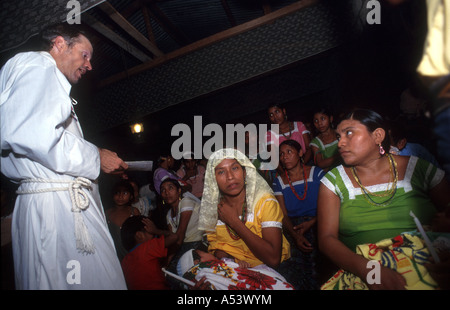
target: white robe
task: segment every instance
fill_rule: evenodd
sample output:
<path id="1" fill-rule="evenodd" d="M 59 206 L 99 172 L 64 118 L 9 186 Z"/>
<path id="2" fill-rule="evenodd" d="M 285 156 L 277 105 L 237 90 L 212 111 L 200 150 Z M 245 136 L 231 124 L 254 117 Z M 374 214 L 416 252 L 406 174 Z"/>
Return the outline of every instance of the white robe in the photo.
<path id="1" fill-rule="evenodd" d="M 81 254 L 76 247 L 72 206 L 68 191 L 50 192 L 18 195 L 13 215 L 12 236 L 16 283 L 17 289 L 126 289 L 124 277 L 106 221 L 96 181 L 100 173 L 100 159 L 97 147 L 83 139 L 83 135 L 76 116 L 72 110 L 72 102 L 69 96 L 71 85 L 59 70 L 50 54 L 45 52 L 32 52 L 19 54 L 6 63 L 0 72 L 0 105 L 1 127 L 1 172 L 16 183 L 22 180 L 41 178 L 56 180 L 72 180 L 79 176 L 93 181 L 91 188 L 82 190 L 89 196 L 89 207 L 81 213 L 95 247 L 94 254 Z M 33 190 L 52 187 L 61 187 L 61 184 L 23 183 L 18 190 Z"/>

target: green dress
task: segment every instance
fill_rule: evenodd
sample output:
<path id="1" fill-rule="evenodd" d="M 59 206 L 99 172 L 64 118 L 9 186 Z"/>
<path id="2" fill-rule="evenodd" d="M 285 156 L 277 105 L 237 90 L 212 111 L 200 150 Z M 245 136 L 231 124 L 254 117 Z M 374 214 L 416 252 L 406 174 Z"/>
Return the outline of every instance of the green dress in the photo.
<path id="1" fill-rule="evenodd" d="M 322 144 L 324 143 L 316 136 L 311 140 L 310 145 L 310 146 L 314 146 L 318 148 L 324 159 L 331 157 L 337 153 L 338 151 L 338 140 L 335 140 L 330 143 L 326 144 Z"/>
<path id="2" fill-rule="evenodd" d="M 413 219 L 410 215 L 410 210 L 414 213 L 423 225 L 429 225 L 437 210 L 428 195 L 428 191 L 439 183 L 444 178 L 444 171 L 426 161 L 415 156 L 411 156 L 408 163 L 404 179 L 397 182 L 397 188 L 394 198 L 385 206 L 374 206 L 368 203 L 362 193 L 361 188 L 353 186 L 350 177 L 345 171 L 342 165 L 338 166 L 327 173 L 321 181 L 324 185 L 338 196 L 341 202 L 339 220 L 339 239 L 354 252 L 357 245 L 367 243 L 374 243 L 384 239 L 395 237 L 403 232 L 414 230 L 417 228 Z M 379 184 L 366 187 L 371 193 L 384 192 L 389 184 Z M 387 198 L 379 198 L 378 203 Z"/>
<path id="3" fill-rule="evenodd" d="M 315 147 L 319 149 L 318 150 L 314 155 L 314 159 L 317 153 L 323 154 L 322 155 L 323 159 L 326 159 L 338 154 L 338 140 L 335 140 L 327 144 L 325 144 L 321 141 L 319 137 L 316 137 L 311 140 L 310 145 Z M 333 168 L 337 166 L 341 163 L 340 159 L 336 159 L 333 163 L 329 168 Z"/>

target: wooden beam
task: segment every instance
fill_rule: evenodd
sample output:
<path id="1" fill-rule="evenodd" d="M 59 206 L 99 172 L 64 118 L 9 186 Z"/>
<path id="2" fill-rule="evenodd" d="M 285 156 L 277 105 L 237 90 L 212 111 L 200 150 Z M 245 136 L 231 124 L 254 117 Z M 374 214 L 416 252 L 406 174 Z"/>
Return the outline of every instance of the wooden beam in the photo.
<path id="1" fill-rule="evenodd" d="M 236 21 L 229 7 L 227 0 L 221 0 L 221 3 L 224 10 L 231 25 L 233 27 L 237 25 Z"/>
<path id="2" fill-rule="evenodd" d="M 272 9 L 269 2 L 267 1 L 269 0 L 263 0 L 262 3 L 264 15 L 270 14 L 272 11 Z"/>
<path id="3" fill-rule="evenodd" d="M 160 8 L 152 1 L 145 1 L 147 5 L 150 9 L 149 11 L 155 21 L 157 21 L 161 26 L 179 45 L 183 46 L 187 44 L 191 43 L 191 40 L 171 22 Z"/>
<path id="4" fill-rule="evenodd" d="M 141 9 L 143 1 L 144 0 L 135 0 L 130 3 L 122 10 L 120 12 L 124 18 L 125 17 L 127 19 L 132 15 Z"/>
<path id="5" fill-rule="evenodd" d="M 149 16 L 148 8 L 144 5 L 143 4 L 141 9 L 147 31 L 149 40 L 154 44 L 156 45 L 156 41 L 151 23 L 150 14 Z"/>
<path id="6" fill-rule="evenodd" d="M 148 8 L 147 12 L 168 34 L 175 41 L 181 46 L 191 43 L 187 37 L 176 27 L 172 23 L 162 11 L 161 11 L 156 3 L 159 2 L 163 2 L 160 0 L 135 0 L 120 13 L 126 18 L 127 18 L 143 7 Z"/>
<path id="7" fill-rule="evenodd" d="M 106 1 L 97 6 L 105 13 L 114 21 L 124 30 L 137 41 L 155 56 L 159 57 L 164 54 L 153 44 L 140 32 L 123 17 L 108 1 Z"/>
<path id="8" fill-rule="evenodd" d="M 141 61 L 145 63 L 151 60 L 151 58 L 127 41 L 113 31 L 102 23 L 90 15 L 86 13 L 82 15 L 83 21 L 87 23 L 90 27 L 94 29 L 104 36 L 109 39 L 115 44 L 119 46 L 132 55 Z"/>
<path id="9" fill-rule="evenodd" d="M 243 33 L 258 27 L 272 22 L 278 19 L 315 4 L 321 0 L 302 0 L 266 15 L 216 34 L 204 39 L 198 41 L 151 61 L 142 64 L 129 69 L 125 72 L 122 72 L 100 81 L 99 86 L 100 88 L 119 81 L 128 77 L 145 71 L 160 65 L 168 61 L 200 49 L 212 44 L 219 42 L 226 39 Z"/>

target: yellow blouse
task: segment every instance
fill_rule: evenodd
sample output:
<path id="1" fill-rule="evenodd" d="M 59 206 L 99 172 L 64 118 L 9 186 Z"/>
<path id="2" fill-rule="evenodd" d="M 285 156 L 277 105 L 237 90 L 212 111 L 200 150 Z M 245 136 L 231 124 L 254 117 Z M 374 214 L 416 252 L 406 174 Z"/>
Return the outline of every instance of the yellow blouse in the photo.
<path id="1" fill-rule="evenodd" d="M 231 238 L 227 230 L 225 224 L 218 219 L 215 231 L 207 234 L 207 238 L 209 242 L 209 251 L 221 250 L 236 258 L 238 260 L 242 260 L 248 262 L 253 267 L 264 263 L 254 256 L 254 255 L 242 239 L 235 240 Z M 262 238 L 262 229 L 268 227 L 277 227 L 282 228 L 283 213 L 274 195 L 268 194 L 261 197 L 254 208 L 254 212 L 247 215 L 247 221 L 245 225 L 249 229 L 255 234 Z M 290 246 L 284 235 L 282 235 L 282 251 L 281 262 L 289 258 L 290 258 Z"/>

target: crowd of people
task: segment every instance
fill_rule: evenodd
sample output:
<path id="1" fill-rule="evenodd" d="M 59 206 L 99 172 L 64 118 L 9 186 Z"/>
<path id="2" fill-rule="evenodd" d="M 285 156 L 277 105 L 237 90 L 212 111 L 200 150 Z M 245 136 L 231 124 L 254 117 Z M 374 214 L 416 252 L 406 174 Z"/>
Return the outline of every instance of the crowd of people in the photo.
<path id="1" fill-rule="evenodd" d="M 105 212 L 111 230 L 125 274 L 128 287 L 135 289 L 182 289 L 189 288 L 172 274 L 194 280 L 195 289 L 222 288 L 225 282 L 230 287 L 246 287 L 235 278 L 242 268 L 259 274 L 270 270 L 270 275 L 286 284 L 283 289 L 314 290 L 325 288 L 324 283 L 341 269 L 364 280 L 370 270 L 366 268 L 367 259 L 357 253 L 358 246 L 397 237 L 403 233 L 417 230 L 417 225 L 409 213 L 413 212 L 430 231 L 446 238 L 450 243 L 450 216 L 447 180 L 432 152 L 409 136 L 413 140 L 407 154 L 398 153 L 406 148 L 398 141 L 407 137 L 403 126 L 399 128 L 400 121 L 387 120 L 375 111 L 364 109 L 355 109 L 348 114 L 335 115 L 323 107 L 313 111 L 311 119 L 312 126 L 306 126 L 302 121 L 288 122 L 286 108 L 272 105 L 267 109 L 270 122 L 279 124 L 288 123 L 296 125 L 279 126 L 280 132 L 267 132 L 265 147 L 275 147 L 279 153 L 279 165 L 270 171 L 262 171 L 258 158 L 250 159 L 248 153 L 249 144 L 244 151 L 234 147 L 217 150 L 207 159 L 194 159 L 194 154 L 187 151 L 178 162 L 170 155 L 161 156 L 158 166 L 152 174 L 152 182 L 145 184 L 138 190 L 135 182 L 122 175 L 113 190 L 114 206 Z M 384 266 L 381 270 L 382 285 L 367 287 L 386 289 L 404 288 L 410 285 L 398 272 Z M 159 250 L 153 254 L 151 245 L 137 262 L 134 257 L 141 244 L 155 244 L 157 239 Z M 136 198 L 150 200 L 151 210 L 144 215 L 133 203 Z M 121 227 L 122 239 L 116 228 L 122 226 L 134 228 L 135 240 L 125 253 L 123 243 L 130 244 L 130 229 Z M 231 264 L 230 273 L 221 274 L 222 280 L 218 279 L 217 270 Z M 138 242 L 138 232 L 152 237 L 147 242 Z M 448 288 L 448 281 L 434 282 L 434 288 Z M 208 259 L 198 259 L 194 265 L 195 252 Z M 441 249 L 442 258 L 450 253 L 448 249 Z M 153 278 L 148 275 L 148 270 L 158 270 Z M 119 200 L 124 205 L 119 213 Z M 121 215 L 119 224 L 116 213 Z M 272 141 L 274 134 L 279 139 Z M 169 273 L 163 275 L 162 268 Z"/>
<path id="2" fill-rule="evenodd" d="M 18 183 L 16 203 L 12 214 L 10 201 L 5 209 L 2 202 L 2 251 L 4 244 L 3 226 L 10 223 L 16 289 L 231 289 L 242 288 L 312 290 L 349 288 L 344 280 L 333 286 L 324 284 L 343 275 L 342 271 L 366 289 L 405 289 L 426 278 L 428 286 L 434 289 L 449 289 L 450 239 L 450 186 L 445 172 L 431 154 L 436 151 L 412 146 L 420 143 L 402 133 L 382 115 L 372 110 L 354 107 L 350 112 L 319 109 L 309 117 L 288 115 L 287 109 L 279 104 L 271 104 L 267 109 L 268 120 L 280 129 L 267 131 L 263 148 L 279 153 L 279 164 L 263 171 L 260 158 L 248 158 L 248 151 L 229 146 L 216 150 L 207 158 L 198 160 L 188 151 L 178 163 L 170 154 L 161 154 L 149 184 L 138 184 L 127 175 L 127 164 L 112 151 L 98 148 L 84 139 L 69 95 L 70 85 L 77 82 L 91 67 L 92 46 L 83 33 L 56 26 L 43 34 L 47 44 L 46 51 L 25 53 L 17 56 L 1 70 L 0 85 L 10 85 L 7 90 L 2 89 L 2 174 Z M 396 271 L 404 266 L 394 260 L 380 259 L 379 281 L 370 281 L 369 259 L 359 251 L 363 246 L 370 249 L 388 239 L 398 248 L 410 246 L 412 237 L 434 242 L 421 250 L 421 258 L 412 257 L 416 277 Z M 113 206 L 103 206 L 96 181 L 100 173 L 117 174 L 117 183 L 111 190 Z M 51 82 L 59 86 L 42 97 L 43 84 Z M 37 84 L 26 88 L 36 93 L 24 92 L 22 82 Z M 28 102 L 21 110 L 16 108 L 17 102 Z M 37 106 L 47 113 L 34 113 Z M 51 115 L 42 123 L 42 114 Z M 422 224 L 427 230 L 425 239 Z M 30 62 L 29 71 L 23 69 Z"/>

